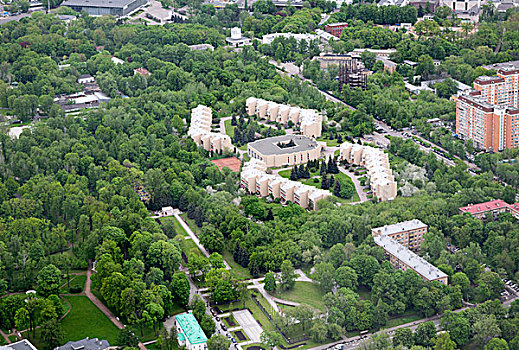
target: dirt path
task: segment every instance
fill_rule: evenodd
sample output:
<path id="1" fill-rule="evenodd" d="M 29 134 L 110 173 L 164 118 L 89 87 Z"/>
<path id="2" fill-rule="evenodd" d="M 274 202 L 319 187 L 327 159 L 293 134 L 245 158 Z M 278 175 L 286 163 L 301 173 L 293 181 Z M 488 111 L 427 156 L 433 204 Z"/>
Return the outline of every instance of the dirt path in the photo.
<path id="1" fill-rule="evenodd" d="M 125 327 L 105 305 L 91 292 L 91 285 L 92 265 L 89 261 L 89 266 L 87 272 L 87 277 L 85 287 L 85 294 L 99 310 L 103 312 L 110 320 L 114 325 L 120 329 L 124 329 Z M 142 350 L 146 350 L 145 345 L 141 342 L 139 342 L 139 348 Z"/>
<path id="2" fill-rule="evenodd" d="M 11 342 L 7 334 L 5 334 L 0 328 L 0 335 L 2 335 L 2 336 L 6 341 L 9 344 L 11 344 Z"/>

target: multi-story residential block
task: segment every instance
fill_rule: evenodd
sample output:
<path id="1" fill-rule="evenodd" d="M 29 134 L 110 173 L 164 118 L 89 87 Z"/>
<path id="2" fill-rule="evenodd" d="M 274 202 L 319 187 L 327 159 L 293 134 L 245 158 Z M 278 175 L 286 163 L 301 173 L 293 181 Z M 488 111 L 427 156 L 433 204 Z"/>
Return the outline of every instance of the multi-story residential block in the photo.
<path id="1" fill-rule="evenodd" d="M 187 350 L 203 350 L 207 349 L 207 338 L 197 321 L 191 312 L 180 314 L 175 316 L 175 321 L 177 329 L 177 334 L 178 342 L 180 346 L 185 346 Z"/>
<path id="2" fill-rule="evenodd" d="M 392 200 L 397 196 L 397 184 L 392 173 L 388 155 L 381 150 L 376 148 L 346 142 L 340 145 L 339 154 L 339 160 L 345 160 L 349 163 L 364 166 L 367 170 L 367 174 L 373 194 L 381 201 Z"/>
<path id="3" fill-rule="evenodd" d="M 276 38 L 283 38 L 288 39 L 292 38 L 296 40 L 298 42 L 302 40 L 306 40 L 308 44 L 309 43 L 315 40 L 317 40 L 320 44 L 320 37 L 321 36 L 312 34 L 290 33 L 271 33 L 273 34 L 268 34 L 264 35 L 262 39 L 262 43 L 270 45 Z"/>
<path id="4" fill-rule="evenodd" d="M 404 271 L 410 268 L 427 281 L 438 281 L 446 285 L 448 282 L 448 276 L 442 271 L 413 252 L 419 250 L 422 242 L 427 231 L 427 225 L 417 219 L 399 223 L 371 229 L 375 243 L 384 249 L 394 267 Z"/>
<path id="5" fill-rule="evenodd" d="M 305 136 L 297 135 L 284 135 L 258 140 L 248 144 L 248 154 L 251 159 L 257 159 L 264 162 L 267 167 L 274 167 L 303 164 L 309 161 L 319 159 L 323 148 L 323 144 Z"/>
<path id="6" fill-rule="evenodd" d="M 338 38 L 340 38 L 342 32 L 344 28 L 345 28 L 349 25 L 345 22 L 338 22 L 340 23 L 336 23 L 326 24 L 324 28 L 325 32 L 327 32 Z"/>
<path id="7" fill-rule="evenodd" d="M 250 193 L 263 197 L 272 196 L 273 199 L 279 198 L 282 203 L 291 202 L 305 208 L 313 210 L 318 210 L 317 202 L 332 195 L 329 191 L 318 189 L 312 186 L 302 184 L 296 181 L 292 181 L 288 179 L 273 175 L 266 174 L 267 166 L 263 161 L 257 159 L 253 159 L 245 164 L 242 170 L 240 178 L 240 186 L 245 189 Z"/>
<path id="8" fill-rule="evenodd" d="M 290 121 L 299 128 L 303 135 L 309 137 L 316 138 L 321 136 L 322 128 L 322 116 L 317 111 L 309 109 L 302 109 L 302 108 L 279 104 L 275 102 L 249 97 L 246 101 L 246 109 L 249 116 L 255 115 L 263 119 L 280 123 L 281 124 L 286 124 Z"/>
<path id="9" fill-rule="evenodd" d="M 390 237 L 399 243 L 411 249 L 416 250 L 420 249 L 421 244 L 427 231 L 428 226 L 419 220 L 415 219 L 413 220 L 407 221 L 372 229 L 372 236 L 379 236 L 381 235 Z"/>
<path id="10" fill-rule="evenodd" d="M 476 147 L 497 152 L 505 149 L 519 147 L 519 66 L 513 63 L 507 64 L 499 64 L 496 76 L 482 76 L 476 79 L 473 84 L 474 90 L 459 95 L 456 99 L 456 132 L 460 138 L 473 140 Z"/>
<path id="11" fill-rule="evenodd" d="M 198 146 L 202 146 L 206 151 L 210 151 L 220 153 L 226 150 L 234 151 L 234 147 L 229 136 L 221 133 L 215 133 L 211 131 L 212 117 L 212 113 L 211 109 L 205 106 L 200 105 L 192 110 L 190 127 L 187 134 L 191 137 Z"/>
<path id="12" fill-rule="evenodd" d="M 467 213 L 471 214 L 475 218 L 479 219 L 483 219 L 492 215 L 493 218 L 496 219 L 500 213 L 509 213 L 517 219 L 519 219 L 519 203 L 509 204 L 500 199 L 496 199 L 488 202 L 476 204 L 472 204 L 464 207 L 459 208 L 459 214 Z"/>

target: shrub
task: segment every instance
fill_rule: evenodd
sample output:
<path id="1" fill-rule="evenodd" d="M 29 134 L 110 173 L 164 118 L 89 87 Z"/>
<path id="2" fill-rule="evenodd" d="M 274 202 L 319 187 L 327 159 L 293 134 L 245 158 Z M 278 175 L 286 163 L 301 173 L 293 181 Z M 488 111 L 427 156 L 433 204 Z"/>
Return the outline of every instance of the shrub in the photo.
<path id="1" fill-rule="evenodd" d="M 73 294 L 81 293 L 82 291 L 82 287 L 80 286 L 69 287 L 69 292 Z"/>

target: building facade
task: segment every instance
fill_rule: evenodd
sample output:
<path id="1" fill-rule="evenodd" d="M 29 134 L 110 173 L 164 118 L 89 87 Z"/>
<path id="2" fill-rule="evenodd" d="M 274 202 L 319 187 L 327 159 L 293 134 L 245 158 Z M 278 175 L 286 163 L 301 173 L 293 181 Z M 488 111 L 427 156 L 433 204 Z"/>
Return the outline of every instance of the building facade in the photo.
<path id="1" fill-rule="evenodd" d="M 251 159 L 257 159 L 265 163 L 268 168 L 274 167 L 298 165 L 306 163 L 313 160 L 319 159 L 323 148 L 323 144 L 305 136 L 297 135 L 285 135 L 258 140 L 247 145 L 248 150 L 248 154 Z"/>
<path id="2" fill-rule="evenodd" d="M 321 136 L 322 130 L 322 123 L 323 119 L 321 114 L 314 110 L 295 107 L 261 99 L 250 97 L 246 101 L 246 109 L 249 116 L 255 115 L 263 119 L 270 121 L 277 122 L 281 124 L 286 125 L 291 122 L 300 129 L 302 135 L 313 138 L 317 138 Z"/>
<path id="3" fill-rule="evenodd" d="M 476 79 L 473 84 L 474 90 L 456 97 L 456 132 L 460 138 L 473 140 L 475 147 L 496 152 L 505 149 L 519 147 L 519 66 L 512 64 L 500 64 L 496 76 L 482 76 Z"/>
<path id="4" fill-rule="evenodd" d="M 212 119 L 212 110 L 208 107 L 200 105 L 192 110 L 190 127 L 187 134 L 189 135 L 198 146 L 202 146 L 206 151 L 220 153 L 226 150 L 233 151 L 234 147 L 229 136 L 221 133 L 215 133 L 211 131 Z"/>
<path id="5" fill-rule="evenodd" d="M 509 204 L 500 199 L 499 199 L 477 204 L 473 204 L 463 207 L 459 208 L 459 214 L 468 213 L 477 219 L 484 219 L 490 217 L 497 219 L 500 213 L 509 213 L 517 219 L 519 219 L 519 203 Z"/>
<path id="6" fill-rule="evenodd" d="M 390 261 L 394 267 L 400 270 L 405 271 L 409 269 L 413 270 L 425 280 L 430 281 L 438 281 L 446 285 L 448 284 L 448 276 L 442 271 L 419 256 L 414 252 L 420 249 L 421 244 L 427 231 L 427 225 L 417 219 L 399 223 L 371 229 L 375 243 L 384 249 Z"/>
<path id="7" fill-rule="evenodd" d="M 341 23 L 336 23 L 326 24 L 324 28 L 325 32 L 329 33 L 338 38 L 340 38 L 342 32 L 344 28 L 345 28 L 349 25 L 345 22 L 339 22 Z"/>
<path id="8" fill-rule="evenodd" d="M 249 193 L 257 195 L 261 197 L 266 197 L 270 196 L 275 199 L 279 198 L 282 203 L 286 203 L 291 202 L 306 209 L 313 210 L 318 210 L 317 202 L 332 195 L 329 191 L 319 189 L 315 187 L 302 184 L 302 183 L 266 173 L 267 167 L 265 163 L 258 159 L 252 159 L 247 163 L 245 163 L 240 176 L 240 187 L 244 188 Z"/>
<path id="9" fill-rule="evenodd" d="M 392 173 L 388 155 L 381 150 L 376 148 L 346 142 L 341 144 L 339 150 L 339 160 L 344 160 L 351 164 L 364 166 L 367 170 L 367 174 L 374 197 L 375 195 L 380 201 L 393 200 L 397 196 L 397 184 Z"/>
<path id="10" fill-rule="evenodd" d="M 191 312 L 180 314 L 175 316 L 175 324 L 177 328 L 177 336 L 178 342 L 180 346 L 185 346 L 187 350 L 203 350 L 207 349 L 207 342 L 208 338 L 204 333 L 197 321 Z"/>

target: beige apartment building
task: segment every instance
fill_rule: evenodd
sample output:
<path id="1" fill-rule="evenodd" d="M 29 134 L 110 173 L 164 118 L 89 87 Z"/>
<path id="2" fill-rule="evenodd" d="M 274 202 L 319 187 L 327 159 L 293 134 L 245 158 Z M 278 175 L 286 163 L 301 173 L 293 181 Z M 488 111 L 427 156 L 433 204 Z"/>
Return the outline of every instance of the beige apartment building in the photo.
<path id="1" fill-rule="evenodd" d="M 249 158 L 263 161 L 268 168 L 304 164 L 311 160 L 315 160 L 320 158 L 324 143 L 316 141 L 308 137 L 299 135 L 285 135 L 258 140 L 247 145 Z"/>
<path id="2" fill-rule="evenodd" d="M 250 193 L 263 197 L 271 196 L 273 199 L 279 198 L 282 203 L 292 202 L 306 209 L 317 210 L 317 201 L 332 195 L 329 191 L 323 190 L 294 181 L 274 175 L 266 174 L 267 167 L 263 161 L 257 159 L 253 159 L 245 164 L 240 175 L 240 186 Z"/>
<path id="3" fill-rule="evenodd" d="M 258 99 L 254 97 L 249 97 L 246 101 L 246 109 L 249 116 L 255 115 L 262 119 L 266 119 L 268 121 L 276 122 L 285 125 L 290 121 L 300 129 L 302 135 L 309 137 L 316 138 L 320 137 L 322 132 L 322 117 L 317 111 L 309 109 L 304 109 L 287 105 L 279 104 L 275 102 Z"/>
<path id="4" fill-rule="evenodd" d="M 208 107 L 200 105 L 192 110 L 190 127 L 188 131 L 188 134 L 198 146 L 202 146 L 206 151 L 210 151 L 220 153 L 226 150 L 233 151 L 234 147 L 232 144 L 231 138 L 227 135 L 219 133 L 215 133 L 211 131 L 212 119 L 212 110 Z"/>
<path id="5" fill-rule="evenodd" d="M 392 200 L 397 196 L 397 184 L 392 173 L 388 155 L 379 149 L 367 146 L 346 142 L 340 145 L 339 154 L 339 159 L 344 160 L 351 164 L 360 165 L 365 167 L 367 171 L 367 177 L 369 178 L 370 186 L 375 196 L 381 201 Z"/>
<path id="6" fill-rule="evenodd" d="M 448 276 L 442 271 L 413 252 L 419 250 L 422 242 L 427 231 L 427 225 L 417 219 L 399 223 L 371 229 L 375 243 L 384 249 L 394 267 L 403 271 L 411 269 L 427 281 L 438 281 L 446 285 L 448 284 Z"/>

